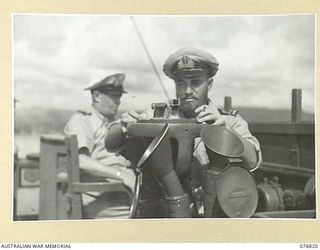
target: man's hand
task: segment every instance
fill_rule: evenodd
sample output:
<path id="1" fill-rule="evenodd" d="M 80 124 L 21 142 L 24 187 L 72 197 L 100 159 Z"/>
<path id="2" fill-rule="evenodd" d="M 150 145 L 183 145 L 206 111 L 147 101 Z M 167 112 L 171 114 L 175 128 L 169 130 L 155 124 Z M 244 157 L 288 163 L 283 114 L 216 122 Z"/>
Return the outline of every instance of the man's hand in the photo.
<path id="1" fill-rule="evenodd" d="M 100 161 L 104 166 L 113 167 L 119 167 L 127 168 L 131 166 L 131 162 L 123 157 L 121 156 L 117 156 L 119 157 L 111 157 L 100 160 Z"/>
<path id="2" fill-rule="evenodd" d="M 199 123 L 207 123 L 217 125 L 225 125 L 225 122 L 222 116 L 219 112 L 217 108 L 213 105 L 207 106 L 209 105 L 202 105 L 195 109 L 195 113 L 197 114 L 196 118 Z"/>
<path id="3" fill-rule="evenodd" d="M 120 171 L 120 175 L 119 177 L 122 181 L 125 186 L 133 193 L 134 193 L 136 177 L 132 169 L 124 168 L 120 168 L 119 171 Z"/>
<path id="4" fill-rule="evenodd" d="M 132 123 L 136 123 L 140 118 L 140 115 L 135 111 L 129 111 L 129 112 L 122 114 L 121 121 L 122 124 L 124 125 Z"/>
<path id="5" fill-rule="evenodd" d="M 122 127 L 127 128 L 127 125 L 132 123 L 136 123 L 138 121 L 142 119 L 148 119 L 148 115 L 147 113 L 143 113 L 139 114 L 135 111 L 134 112 L 133 110 L 126 113 L 122 114 L 121 121 L 120 119 L 121 125 Z"/>

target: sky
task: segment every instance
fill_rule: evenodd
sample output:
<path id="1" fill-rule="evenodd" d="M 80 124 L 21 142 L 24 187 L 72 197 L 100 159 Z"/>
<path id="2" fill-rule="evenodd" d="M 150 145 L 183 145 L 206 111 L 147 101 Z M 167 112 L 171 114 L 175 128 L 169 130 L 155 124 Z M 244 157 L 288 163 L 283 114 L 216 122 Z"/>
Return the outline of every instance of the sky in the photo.
<path id="1" fill-rule="evenodd" d="M 301 88 L 303 110 L 314 113 L 315 51 L 315 23 L 313 15 L 285 15 L 283 16 L 133 16 L 136 22 L 163 82 L 171 98 L 175 98 L 175 85 L 162 71 L 163 64 L 169 55 L 184 47 L 195 47 L 211 53 L 219 62 L 219 70 L 214 79 L 214 84 L 209 96 L 217 106 L 223 106 L 223 96 L 231 96 L 234 107 L 241 106 L 279 109 L 291 108 L 291 88 Z M 77 110 L 90 105 L 91 100 L 90 93 L 82 89 L 91 79 L 110 74 L 122 72 L 126 74 L 125 88 L 129 93 L 122 96 L 121 109 L 149 109 L 152 103 L 166 101 L 166 97 L 154 72 L 129 16 L 91 15 L 48 15 L 16 14 L 13 18 L 14 94 L 20 107 L 39 107 Z"/>

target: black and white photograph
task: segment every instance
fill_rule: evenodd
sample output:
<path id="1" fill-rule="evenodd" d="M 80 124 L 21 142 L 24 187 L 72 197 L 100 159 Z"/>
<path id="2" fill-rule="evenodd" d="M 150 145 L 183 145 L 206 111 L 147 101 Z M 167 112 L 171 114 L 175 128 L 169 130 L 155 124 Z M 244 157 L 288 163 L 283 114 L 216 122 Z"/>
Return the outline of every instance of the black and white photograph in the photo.
<path id="1" fill-rule="evenodd" d="M 50 14 L 16 13 L 11 15 L 12 27 L 13 144 L 12 189 L 12 221 L 85 220 L 222 220 L 314 220 L 318 218 L 316 203 L 315 96 L 315 14 L 265 15 L 150 15 Z"/>

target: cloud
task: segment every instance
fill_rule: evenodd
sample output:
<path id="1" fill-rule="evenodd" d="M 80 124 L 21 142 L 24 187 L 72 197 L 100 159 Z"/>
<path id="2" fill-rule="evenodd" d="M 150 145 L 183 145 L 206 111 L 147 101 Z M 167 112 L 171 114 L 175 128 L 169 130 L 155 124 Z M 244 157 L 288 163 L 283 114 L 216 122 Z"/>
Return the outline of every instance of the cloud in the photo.
<path id="1" fill-rule="evenodd" d="M 288 16 L 135 16 L 134 18 L 171 98 L 175 96 L 173 82 L 162 73 L 162 64 L 170 54 L 182 47 L 193 46 L 209 51 L 217 58 L 220 64 L 220 69 L 215 79 L 215 84 L 210 97 L 222 104 L 224 95 L 232 95 L 234 104 L 239 106 L 279 108 L 290 108 L 290 92 L 292 88 L 303 88 L 303 107 L 310 112 L 314 111 L 314 15 L 293 15 Z M 152 102 L 166 100 L 162 90 L 129 16 L 77 15 L 14 15 L 14 65 L 15 95 L 20 105 L 27 106 L 40 105 L 46 107 L 57 107 L 74 108 L 87 105 L 90 101 L 90 96 L 82 88 L 88 81 L 100 75 L 122 72 L 127 74 L 125 86 L 130 93 L 122 98 L 122 108 L 148 108 Z"/>

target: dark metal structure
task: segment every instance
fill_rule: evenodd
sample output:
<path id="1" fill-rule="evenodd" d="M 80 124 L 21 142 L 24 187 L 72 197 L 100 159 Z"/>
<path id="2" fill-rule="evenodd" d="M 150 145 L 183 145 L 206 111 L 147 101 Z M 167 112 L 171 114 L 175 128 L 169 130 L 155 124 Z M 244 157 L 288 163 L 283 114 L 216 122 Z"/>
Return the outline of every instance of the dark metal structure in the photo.
<path id="1" fill-rule="evenodd" d="M 261 167 L 252 174 L 242 166 L 239 158 L 241 154 L 241 146 L 231 147 L 238 149 L 236 155 L 231 155 L 226 151 L 220 151 L 220 156 L 218 162 L 211 160 L 212 166 L 208 168 L 198 167 L 191 164 L 195 137 L 201 137 L 201 133 L 208 125 L 198 124 L 192 119 L 178 119 L 178 101 L 154 104 L 154 119 L 142 121 L 129 127 L 129 135 L 139 140 L 132 140 L 128 143 L 136 150 L 132 152 L 122 152 L 137 165 L 136 171 L 139 176 L 134 206 L 131 212 L 132 218 L 195 217 L 245 217 L 268 218 L 315 218 L 316 214 L 315 169 L 315 129 L 314 122 L 306 122 L 302 121 L 301 89 L 293 89 L 292 94 L 292 120 L 288 122 L 249 123 L 250 130 L 257 138 L 261 145 L 263 160 Z M 54 219 L 68 219 L 67 176 L 67 163 L 64 136 L 43 135 L 41 139 L 40 148 L 40 156 L 32 155 L 23 160 L 15 160 L 15 206 L 14 220 Z M 225 145 L 221 138 L 215 141 L 208 140 L 206 144 L 209 155 L 219 153 L 219 145 Z M 35 197 L 33 204 L 36 208 L 29 209 L 20 209 L 28 206 L 24 200 L 26 191 Z M 232 97 L 225 97 L 225 110 L 232 109 Z M 168 205 L 167 197 L 180 197 L 171 201 L 171 209 Z M 214 132 L 217 138 L 223 134 L 224 130 Z M 170 106 L 169 118 L 164 116 L 169 114 L 166 110 Z M 235 138 L 229 140 L 237 145 Z M 164 178 L 159 185 L 159 179 Z"/>
<path id="2" fill-rule="evenodd" d="M 302 109 L 301 100 L 302 96 L 301 89 L 292 89 L 292 97 L 291 122 L 257 123 L 250 124 L 251 131 L 253 132 L 260 142 L 263 155 L 263 163 L 259 170 L 255 173 L 255 177 L 259 190 L 259 205 L 256 212 L 270 211 L 279 211 L 266 215 L 274 217 L 294 217 L 297 210 L 297 217 L 315 217 L 315 202 L 315 129 L 314 122 L 302 122 Z M 313 211 L 301 213 L 302 209 L 309 209 Z M 290 210 L 290 213 L 284 212 Z"/>

